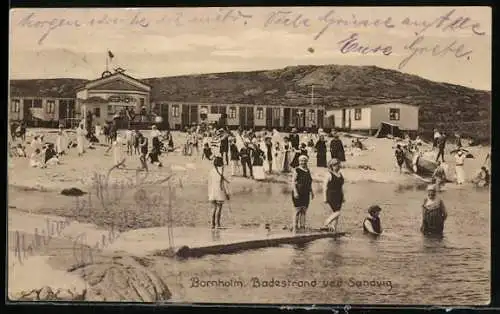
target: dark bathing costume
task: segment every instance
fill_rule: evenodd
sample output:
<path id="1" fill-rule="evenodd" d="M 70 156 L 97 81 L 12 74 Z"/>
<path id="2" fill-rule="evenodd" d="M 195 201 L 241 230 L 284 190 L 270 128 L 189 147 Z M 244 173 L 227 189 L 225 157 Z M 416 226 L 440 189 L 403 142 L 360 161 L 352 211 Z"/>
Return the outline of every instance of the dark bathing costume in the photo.
<path id="1" fill-rule="evenodd" d="M 340 172 L 338 176 L 329 172 L 330 178 L 327 187 L 326 196 L 327 202 L 331 208 L 333 212 L 340 211 L 343 201 L 344 197 L 343 193 L 343 189 L 344 179 Z"/>
<path id="2" fill-rule="evenodd" d="M 293 204 L 297 208 L 303 207 L 308 208 L 310 200 L 310 195 L 312 184 L 312 178 L 310 172 L 297 167 L 293 170 L 296 171 L 296 181 L 295 185 L 299 195 L 292 195 Z"/>
<path id="3" fill-rule="evenodd" d="M 379 217 L 375 217 L 370 215 L 368 217 L 367 216 L 363 222 L 363 229 L 365 233 L 367 233 L 374 234 L 372 233 L 366 229 L 365 224 L 366 221 L 369 221 L 374 231 L 378 234 L 380 234 L 382 231 L 380 219 Z"/>

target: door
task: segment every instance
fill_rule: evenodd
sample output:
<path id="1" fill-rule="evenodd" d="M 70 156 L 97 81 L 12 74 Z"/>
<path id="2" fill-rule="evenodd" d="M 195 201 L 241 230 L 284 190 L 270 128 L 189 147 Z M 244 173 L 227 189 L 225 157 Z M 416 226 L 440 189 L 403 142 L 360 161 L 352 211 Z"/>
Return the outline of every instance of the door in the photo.
<path id="1" fill-rule="evenodd" d="M 292 109 L 291 112 L 291 124 L 293 124 L 296 128 L 298 124 L 298 120 L 297 117 L 298 117 L 297 113 L 297 109 Z"/>
<path id="2" fill-rule="evenodd" d="M 194 124 L 198 124 L 198 106 L 196 105 L 190 105 L 190 121 L 189 121 L 191 125 Z"/>
<path id="3" fill-rule="evenodd" d="M 346 128 L 346 109 L 342 109 L 342 113 L 341 128 Z"/>
<path id="4" fill-rule="evenodd" d="M 321 109 L 317 111 L 317 127 L 319 128 L 323 128 L 324 126 L 324 110 L 321 110 Z"/>
<path id="5" fill-rule="evenodd" d="M 246 118 L 246 107 L 240 107 L 239 110 L 239 125 L 243 128 L 247 127 L 246 126 L 246 122 L 245 124 Z"/>
<path id="6" fill-rule="evenodd" d="M 189 105 L 183 104 L 181 108 L 181 128 L 183 128 L 190 125 L 189 116 Z"/>
<path id="7" fill-rule="evenodd" d="M 273 125 L 273 108 L 266 108 L 266 128 L 268 129 L 272 129 Z"/>
<path id="8" fill-rule="evenodd" d="M 32 120 L 32 114 L 31 110 L 33 101 L 32 99 L 24 99 L 23 102 L 23 120 L 29 121 Z"/>
<path id="9" fill-rule="evenodd" d="M 64 120 L 69 117 L 67 116 L 69 115 L 67 111 L 69 108 L 68 109 L 68 104 L 66 100 L 60 100 L 59 103 L 58 110 L 58 114 L 59 120 Z"/>
<path id="10" fill-rule="evenodd" d="M 288 128 L 290 125 L 291 113 L 291 109 L 289 108 L 284 108 L 284 122 L 283 126 L 284 128 Z"/>
<path id="11" fill-rule="evenodd" d="M 246 118 L 247 125 L 249 128 L 253 128 L 254 126 L 254 108 L 252 107 L 247 107 L 246 110 L 247 111 Z"/>
<path id="12" fill-rule="evenodd" d="M 168 129 L 170 128 L 169 123 L 169 108 L 168 104 L 160 104 L 160 108 L 159 109 L 160 113 L 159 113 L 163 120 L 163 121 L 162 125 L 163 129 Z"/>

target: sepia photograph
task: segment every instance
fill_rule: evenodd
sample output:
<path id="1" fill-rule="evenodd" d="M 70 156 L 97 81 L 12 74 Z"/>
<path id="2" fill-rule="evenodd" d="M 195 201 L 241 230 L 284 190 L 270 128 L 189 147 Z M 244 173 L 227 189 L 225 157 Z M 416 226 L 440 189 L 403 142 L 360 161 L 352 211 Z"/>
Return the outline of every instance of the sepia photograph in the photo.
<path id="1" fill-rule="evenodd" d="M 11 8 L 9 35 L 8 164 L 6 287 L 9 302 L 134 302 L 164 304 L 344 304 L 473 306 L 490 304 L 491 291 L 491 132 L 492 12 L 491 7 L 308 7 Z"/>

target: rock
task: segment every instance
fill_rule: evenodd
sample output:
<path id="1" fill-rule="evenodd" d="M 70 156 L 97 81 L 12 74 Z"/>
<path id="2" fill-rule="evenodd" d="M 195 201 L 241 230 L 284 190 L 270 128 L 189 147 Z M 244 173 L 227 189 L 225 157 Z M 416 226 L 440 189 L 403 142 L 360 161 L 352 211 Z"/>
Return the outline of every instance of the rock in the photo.
<path id="1" fill-rule="evenodd" d="M 38 300 L 56 300 L 56 296 L 52 289 L 50 287 L 46 286 L 44 286 L 40 291 L 38 295 Z"/>
<path id="2" fill-rule="evenodd" d="M 24 301 L 34 301 L 39 300 L 38 296 L 40 290 L 32 289 L 34 290 L 26 291 L 22 291 L 14 294 L 9 298 L 13 300 Z"/>
<path id="3" fill-rule="evenodd" d="M 69 196 L 81 196 L 87 194 L 87 193 L 77 188 L 76 188 L 72 187 L 74 188 L 63 189 L 61 192 L 62 195 Z"/>
<path id="4" fill-rule="evenodd" d="M 134 259 L 133 257 L 123 257 L 119 256 L 94 264 L 88 264 L 74 270 L 76 272 L 86 280 L 90 286 L 85 297 L 85 301 L 121 301 L 144 302 L 155 302 L 167 300 L 171 298 L 171 293 L 164 281 L 153 271 L 143 266 L 143 261 Z"/>

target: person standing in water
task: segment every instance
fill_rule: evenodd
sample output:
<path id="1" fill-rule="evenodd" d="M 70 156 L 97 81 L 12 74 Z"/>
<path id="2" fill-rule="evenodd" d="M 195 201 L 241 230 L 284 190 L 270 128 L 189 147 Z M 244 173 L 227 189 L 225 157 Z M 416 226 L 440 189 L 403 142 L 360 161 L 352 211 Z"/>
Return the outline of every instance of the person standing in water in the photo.
<path id="1" fill-rule="evenodd" d="M 340 211 L 344 200 L 344 194 L 343 190 L 344 180 L 343 176 L 340 171 L 340 160 L 333 158 L 328 163 L 328 173 L 324 181 L 323 186 L 323 190 L 325 191 L 324 198 L 324 202 L 329 205 L 333 213 L 326 219 L 324 225 L 331 231 L 336 231 L 340 215 Z"/>
<path id="2" fill-rule="evenodd" d="M 312 177 L 307 165 L 308 161 L 308 157 L 302 154 L 299 158 L 299 163 L 298 167 L 294 168 L 292 174 L 292 200 L 295 208 L 295 212 L 293 218 L 293 225 L 294 231 L 304 230 L 306 225 L 306 213 L 309 206 L 310 200 L 314 198 L 314 193 L 312 189 Z"/>
<path id="3" fill-rule="evenodd" d="M 379 214 L 382 209 L 377 205 L 373 205 L 368 209 L 368 213 L 369 215 L 364 219 L 363 224 L 363 229 L 364 233 L 365 233 L 377 236 L 381 234 L 382 232 L 381 222 L 380 219 Z"/>
<path id="4" fill-rule="evenodd" d="M 434 236 L 442 236 L 444 228 L 444 223 L 447 218 L 447 212 L 444 203 L 441 199 L 437 197 L 437 190 L 435 185 L 429 185 L 427 188 L 427 192 L 428 194 L 422 205 L 422 212 L 423 216 L 421 228 L 421 232 L 425 235 Z"/>
<path id="5" fill-rule="evenodd" d="M 441 189 L 444 185 L 446 181 L 446 172 L 443 165 L 444 164 L 439 161 L 437 162 L 437 166 L 433 174 L 432 178 L 433 182 L 436 186 L 437 191 L 441 191 Z"/>
<path id="6" fill-rule="evenodd" d="M 222 206 L 226 200 L 229 200 L 229 194 L 227 189 L 227 185 L 228 181 L 224 176 L 224 162 L 222 158 L 218 156 L 214 158 L 213 167 L 210 171 L 209 175 L 208 188 L 208 198 L 213 206 L 211 227 L 213 229 L 222 227 L 220 222 Z"/>

